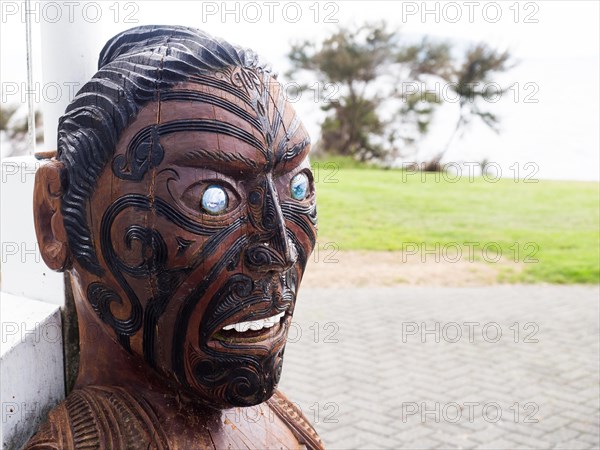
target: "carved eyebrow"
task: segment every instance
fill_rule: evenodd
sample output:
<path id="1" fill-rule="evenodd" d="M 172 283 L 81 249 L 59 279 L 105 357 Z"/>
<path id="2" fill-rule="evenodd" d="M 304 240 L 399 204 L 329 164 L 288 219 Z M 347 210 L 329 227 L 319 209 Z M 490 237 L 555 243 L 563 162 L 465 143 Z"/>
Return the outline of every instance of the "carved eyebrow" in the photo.
<path id="1" fill-rule="evenodd" d="M 283 147 L 283 149 L 279 154 L 274 167 L 275 173 L 281 174 L 294 169 L 300 165 L 306 158 L 307 154 L 304 150 L 310 145 L 310 139 L 308 136 L 301 141 L 291 147 L 287 148 Z"/>
<path id="2" fill-rule="evenodd" d="M 115 173 L 121 178 L 139 181 L 147 171 L 149 167 L 159 164 L 164 156 L 164 150 L 159 142 L 160 137 L 180 132 L 197 131 L 222 134 L 235 138 L 259 150 L 264 158 L 268 158 L 267 151 L 263 143 L 252 134 L 234 125 L 222 121 L 205 119 L 197 120 L 186 119 L 176 120 L 158 125 L 150 125 L 138 131 L 128 144 L 125 155 L 117 155 L 113 160 L 112 166 Z M 182 164 L 198 166 L 198 162 L 193 161 L 199 157 L 204 157 L 204 161 L 217 162 L 230 162 L 234 160 L 242 162 L 251 169 L 255 169 L 257 164 L 248 158 L 242 157 L 229 159 L 223 156 L 214 156 L 224 152 L 199 150 L 195 157 L 181 162 Z M 143 155 L 136 154 L 140 146 L 150 144 L 150 150 L 146 149 Z M 133 167 L 129 167 L 133 161 L 137 161 Z M 217 170 L 223 170 L 219 166 Z"/>
<path id="3" fill-rule="evenodd" d="M 185 119 L 181 120 L 176 120 L 158 125 L 151 125 L 144 128 L 135 135 L 130 142 L 127 149 L 128 159 L 132 159 L 135 154 L 136 149 L 145 142 L 150 142 L 152 137 L 153 133 L 157 133 L 158 137 L 180 132 L 198 131 L 221 134 L 233 137 L 259 150 L 265 158 L 268 158 L 266 149 L 263 143 L 252 134 L 236 126 L 229 123 L 217 120 L 201 119 Z"/>
<path id="4" fill-rule="evenodd" d="M 288 155 L 289 151 L 293 149 L 298 152 L 299 152 L 310 143 L 310 139 L 308 137 L 304 139 L 301 143 L 297 144 L 290 149 L 286 148 L 289 142 L 299 130 L 301 123 L 297 115 L 295 115 L 291 121 L 287 130 L 285 130 L 285 134 L 284 138 L 280 141 L 275 152 L 275 159 L 277 163 L 291 159 L 293 156 Z M 308 143 L 302 145 L 302 148 L 298 149 L 296 147 L 306 141 L 308 138 Z"/>
<path id="5" fill-rule="evenodd" d="M 208 165 L 212 162 L 223 163 L 239 162 L 246 166 L 252 170 L 256 170 L 260 167 L 257 162 L 238 153 L 233 153 L 218 151 L 211 151 L 203 148 L 199 148 L 190 151 L 179 157 L 174 162 L 176 164 L 188 166 Z"/>
<path id="6" fill-rule="evenodd" d="M 311 142 L 310 138 L 307 137 L 300 142 L 282 152 L 277 162 L 285 162 L 289 161 L 293 159 L 301 153 Z"/>

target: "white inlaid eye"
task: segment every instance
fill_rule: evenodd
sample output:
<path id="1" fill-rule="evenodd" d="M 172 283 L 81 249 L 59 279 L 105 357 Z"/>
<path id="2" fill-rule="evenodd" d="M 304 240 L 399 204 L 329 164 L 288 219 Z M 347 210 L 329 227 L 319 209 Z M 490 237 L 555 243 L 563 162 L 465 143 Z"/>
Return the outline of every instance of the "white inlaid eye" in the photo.
<path id="1" fill-rule="evenodd" d="M 227 194 L 224 189 L 216 185 L 211 185 L 205 190 L 203 194 L 201 203 L 204 210 L 210 214 L 216 215 L 221 213 L 227 209 L 228 203 L 228 198 Z"/>
<path id="2" fill-rule="evenodd" d="M 308 191 L 309 181 L 307 175 L 303 173 L 299 173 L 292 178 L 290 185 L 291 197 L 297 200 L 302 200 L 307 197 Z"/>

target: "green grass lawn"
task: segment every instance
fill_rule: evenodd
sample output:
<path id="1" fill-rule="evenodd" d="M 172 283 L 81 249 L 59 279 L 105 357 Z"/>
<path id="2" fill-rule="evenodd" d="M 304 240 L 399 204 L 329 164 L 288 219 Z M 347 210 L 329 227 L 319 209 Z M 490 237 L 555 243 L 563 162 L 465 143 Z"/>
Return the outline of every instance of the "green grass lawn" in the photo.
<path id="1" fill-rule="evenodd" d="M 496 243 L 501 248 L 503 261 L 518 260 L 520 270 L 507 270 L 502 273 L 499 282 L 595 283 L 600 282 L 600 184 L 595 182 L 540 181 L 536 183 L 515 182 L 511 179 L 502 179 L 495 184 L 478 177 L 471 181 L 466 177 L 454 183 L 447 181 L 439 174 L 429 173 L 424 181 L 421 174 L 411 174 L 400 171 L 342 166 L 339 170 L 320 162 L 312 164 L 316 174 L 319 217 L 319 244 L 335 242 L 341 250 L 394 251 L 432 249 L 438 244 L 442 257 L 454 258 L 457 244 L 461 249 L 464 261 L 470 257 L 469 245 L 475 260 L 491 262 L 497 256 Z M 488 254 L 481 251 L 487 244 Z M 435 256 L 425 256 L 431 262 Z"/>

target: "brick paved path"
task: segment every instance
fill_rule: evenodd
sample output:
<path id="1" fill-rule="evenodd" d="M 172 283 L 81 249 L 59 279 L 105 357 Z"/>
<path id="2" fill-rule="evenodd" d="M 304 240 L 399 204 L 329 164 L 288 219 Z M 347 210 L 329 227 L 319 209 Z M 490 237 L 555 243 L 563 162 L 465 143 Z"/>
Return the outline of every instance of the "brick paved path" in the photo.
<path id="1" fill-rule="evenodd" d="M 599 287 L 544 286 L 496 286 L 481 288 L 449 288 L 305 289 L 300 296 L 295 318 L 296 326 L 291 330 L 280 387 L 312 420 L 328 448 L 483 448 L 487 449 L 538 448 L 582 449 L 599 447 Z"/>

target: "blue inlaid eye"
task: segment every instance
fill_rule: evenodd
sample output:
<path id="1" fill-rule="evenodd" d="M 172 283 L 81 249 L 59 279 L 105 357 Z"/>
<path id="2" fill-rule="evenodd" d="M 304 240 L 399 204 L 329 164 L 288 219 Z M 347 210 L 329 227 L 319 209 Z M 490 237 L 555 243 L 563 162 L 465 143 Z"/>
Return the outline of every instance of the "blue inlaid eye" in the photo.
<path id="1" fill-rule="evenodd" d="M 291 194 L 292 198 L 297 200 L 301 200 L 305 199 L 308 193 L 308 184 L 309 184 L 307 175 L 303 173 L 299 173 L 292 178 L 290 185 Z"/>
<path id="2" fill-rule="evenodd" d="M 202 198 L 202 206 L 204 210 L 210 214 L 214 214 L 214 215 L 222 213 L 226 209 L 228 205 L 228 197 L 224 189 L 216 185 L 210 185 L 204 192 Z"/>

